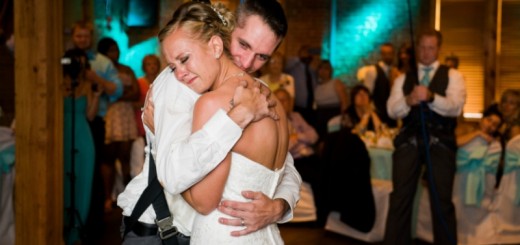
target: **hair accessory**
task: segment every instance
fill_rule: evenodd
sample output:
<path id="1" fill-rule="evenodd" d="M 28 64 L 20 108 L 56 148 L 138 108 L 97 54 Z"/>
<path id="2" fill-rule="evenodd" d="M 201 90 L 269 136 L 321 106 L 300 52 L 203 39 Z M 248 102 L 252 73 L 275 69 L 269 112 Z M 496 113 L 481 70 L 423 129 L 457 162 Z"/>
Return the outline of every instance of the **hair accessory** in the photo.
<path id="1" fill-rule="evenodd" d="M 217 10 L 214 6 L 210 5 L 211 9 L 216 13 L 223 24 L 225 26 L 227 26 L 227 21 L 226 21 L 221 13 L 217 11 Z"/>

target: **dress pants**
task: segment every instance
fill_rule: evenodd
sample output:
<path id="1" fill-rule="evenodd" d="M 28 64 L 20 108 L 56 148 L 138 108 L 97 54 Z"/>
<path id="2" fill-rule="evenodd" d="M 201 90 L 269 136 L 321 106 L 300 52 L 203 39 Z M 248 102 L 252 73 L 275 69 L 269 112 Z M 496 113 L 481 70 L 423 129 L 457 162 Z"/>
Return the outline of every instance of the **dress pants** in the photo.
<path id="1" fill-rule="evenodd" d="M 411 140 L 402 144 L 396 148 L 393 154 L 393 167 L 392 171 L 393 191 L 390 196 L 390 204 L 386 226 L 385 239 L 384 244 L 396 244 L 403 245 L 412 244 L 411 233 L 411 218 L 413 207 L 413 202 L 421 172 L 421 166 L 426 163 L 425 154 L 425 147 L 423 143 Z M 434 244 L 456 244 L 457 238 L 455 213 L 455 209 L 452 200 L 452 191 L 456 166 L 455 151 L 449 148 L 444 144 L 434 140 L 429 147 L 432 167 L 433 182 L 437 193 L 433 193 L 429 182 L 428 186 L 433 226 Z M 435 201 L 434 194 L 438 195 L 438 203 Z M 428 167 L 425 174 L 429 174 Z M 442 221 L 439 217 L 443 217 Z"/>

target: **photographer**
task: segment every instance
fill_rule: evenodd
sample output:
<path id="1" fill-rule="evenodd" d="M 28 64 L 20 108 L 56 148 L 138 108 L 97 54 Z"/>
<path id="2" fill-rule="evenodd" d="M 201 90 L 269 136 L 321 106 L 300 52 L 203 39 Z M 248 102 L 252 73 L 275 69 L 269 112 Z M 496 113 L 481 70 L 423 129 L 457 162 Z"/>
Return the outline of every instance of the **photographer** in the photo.
<path id="1" fill-rule="evenodd" d="M 86 221 L 90 206 L 91 191 L 94 167 L 95 154 L 93 138 L 91 132 L 88 122 L 92 120 L 96 115 L 98 111 L 99 97 L 103 91 L 99 89 L 95 91 L 92 89 L 97 85 L 95 81 L 87 79 L 86 73 L 90 68 L 86 53 L 80 49 L 72 49 L 65 52 L 63 71 L 64 71 L 64 133 L 64 137 L 63 141 L 64 149 L 64 205 L 66 212 L 64 216 L 64 226 L 70 228 L 70 232 L 65 233 L 65 238 L 66 244 L 73 244 L 79 240 L 79 230 L 74 228 L 79 226 L 79 221 L 76 216 L 70 217 L 75 214 L 76 209 L 82 224 Z M 72 176 L 75 178 L 74 197 L 71 195 L 71 184 Z M 74 176 L 72 173 L 72 153 L 74 156 Z M 75 205 L 71 208 L 71 198 L 75 199 Z M 70 224 L 72 219 L 75 224 Z"/>

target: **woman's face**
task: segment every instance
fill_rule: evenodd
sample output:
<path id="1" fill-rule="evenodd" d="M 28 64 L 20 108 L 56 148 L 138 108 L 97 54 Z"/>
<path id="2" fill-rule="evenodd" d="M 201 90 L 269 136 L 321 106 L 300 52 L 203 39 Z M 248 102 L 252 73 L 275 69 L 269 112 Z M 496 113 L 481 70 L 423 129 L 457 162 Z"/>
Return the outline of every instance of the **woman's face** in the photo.
<path id="1" fill-rule="evenodd" d="M 320 66 L 318 72 L 320 78 L 326 81 L 322 81 L 324 82 L 328 81 L 331 77 L 332 72 L 332 68 L 330 64 L 326 63 L 325 63 L 321 65 Z"/>
<path id="2" fill-rule="evenodd" d="M 178 28 L 163 40 L 162 45 L 162 51 L 166 60 L 167 64 L 172 70 L 177 79 L 199 94 L 209 91 L 214 85 L 220 70 L 220 64 L 218 60 L 221 56 L 216 57 L 214 50 L 209 43 L 205 43 L 197 39 L 190 37 L 193 36 L 182 28 Z"/>
<path id="3" fill-rule="evenodd" d="M 492 114 L 488 116 L 483 118 L 482 119 L 480 122 L 480 127 L 482 131 L 490 135 L 494 134 L 498 129 L 501 123 L 501 121 L 500 117 L 494 114 Z"/>
<path id="4" fill-rule="evenodd" d="M 111 45 L 106 54 L 108 58 L 114 62 L 117 62 L 118 60 L 120 55 L 120 51 L 117 45 Z"/>
<path id="5" fill-rule="evenodd" d="M 517 105 L 518 105 L 518 101 L 520 99 L 515 97 L 516 96 L 508 95 L 505 99 L 501 101 L 500 105 L 500 109 L 504 117 L 504 118 L 508 118 L 514 115 L 517 110 L 519 109 Z"/>
<path id="6" fill-rule="evenodd" d="M 156 58 L 149 56 L 144 59 L 143 64 L 144 72 L 148 75 L 157 75 L 159 72 L 160 67 L 159 60 Z"/>
<path id="7" fill-rule="evenodd" d="M 370 98 L 368 93 L 363 90 L 360 90 L 355 96 L 354 100 L 355 106 L 361 107 L 368 106 L 370 102 Z"/>

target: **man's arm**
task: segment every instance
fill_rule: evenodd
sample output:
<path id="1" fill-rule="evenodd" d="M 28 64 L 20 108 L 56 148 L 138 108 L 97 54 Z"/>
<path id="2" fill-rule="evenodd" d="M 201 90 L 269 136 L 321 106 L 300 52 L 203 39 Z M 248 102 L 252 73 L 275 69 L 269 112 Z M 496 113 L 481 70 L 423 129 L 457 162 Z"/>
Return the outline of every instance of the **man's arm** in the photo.
<path id="1" fill-rule="evenodd" d="M 177 81 L 174 76 L 166 69 L 159 76 L 151 89 L 154 97 L 147 100 L 153 100 L 155 107 L 153 115 L 155 126 L 155 136 L 146 126 L 149 137 L 154 137 L 153 154 L 156 158 L 157 172 L 158 178 L 168 192 L 175 194 L 181 193 L 199 181 L 217 166 L 224 158 L 241 136 L 242 128 L 251 122 L 272 114 L 264 95 L 260 94 L 258 88 L 248 89 L 241 87 L 237 88 L 234 99 L 234 106 L 227 114 L 222 110 L 217 111 L 201 129 L 191 135 L 192 108 L 198 96 L 191 90 Z M 146 105 L 146 110 L 151 109 Z"/>
<path id="2" fill-rule="evenodd" d="M 449 81 L 448 86 L 446 90 L 446 96 L 442 96 L 438 94 L 432 94 L 434 100 L 430 104 L 430 108 L 434 111 L 438 113 L 443 116 L 455 117 L 459 116 L 462 111 L 466 98 L 466 91 L 464 79 L 461 73 L 454 69 L 449 69 Z"/>
<path id="3" fill-rule="evenodd" d="M 284 223 L 290 221 L 293 217 L 293 211 L 300 197 L 300 187 L 302 182 L 301 178 L 294 165 L 294 160 L 290 154 L 288 154 L 285 163 L 284 175 L 281 182 L 278 186 L 273 199 L 269 198 L 261 192 L 243 191 L 242 195 L 252 201 L 246 202 L 240 202 L 224 200 L 219 207 L 219 211 L 237 218 L 229 219 L 220 217 L 219 222 L 227 225 L 240 226 L 245 225 L 244 229 L 232 231 L 231 235 L 236 236 L 242 236 L 256 231 L 263 228 L 268 225 L 274 223 Z"/>
<path id="4" fill-rule="evenodd" d="M 409 96 L 405 98 L 403 91 L 403 86 L 405 79 L 405 75 L 403 74 L 396 79 L 392 87 L 389 98 L 387 101 L 387 110 L 389 117 L 393 119 L 398 119 L 403 118 L 408 114 L 410 110 L 410 106 L 407 102 L 407 98 L 408 99 L 412 98 Z"/>

